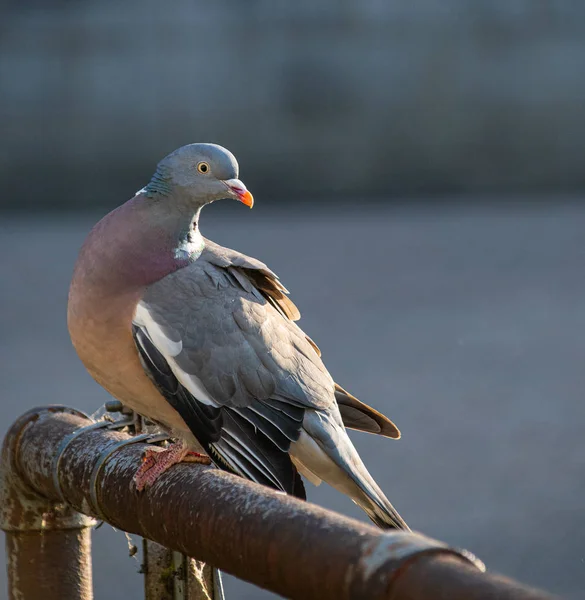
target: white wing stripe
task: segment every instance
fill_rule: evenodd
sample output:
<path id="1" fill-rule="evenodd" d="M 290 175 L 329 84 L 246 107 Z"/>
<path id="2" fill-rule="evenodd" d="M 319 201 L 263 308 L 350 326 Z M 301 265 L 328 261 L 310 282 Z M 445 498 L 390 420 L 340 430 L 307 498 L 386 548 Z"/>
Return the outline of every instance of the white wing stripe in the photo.
<path id="1" fill-rule="evenodd" d="M 137 306 L 133 320 L 133 323 L 144 330 L 156 348 L 165 358 L 173 373 L 181 384 L 199 401 L 205 404 L 213 406 L 219 406 L 219 404 L 212 398 L 199 378 L 192 374 L 187 373 L 179 367 L 175 359 L 182 351 L 183 345 L 181 340 L 175 342 L 167 337 L 161 328 L 153 319 L 145 303 L 140 302 Z"/>
<path id="2" fill-rule="evenodd" d="M 175 342 L 167 337 L 157 323 L 153 320 L 147 307 L 144 303 L 140 302 L 136 308 L 133 320 L 134 324 L 145 329 L 150 339 L 160 352 L 166 357 L 176 357 L 182 350 L 182 341 Z"/>

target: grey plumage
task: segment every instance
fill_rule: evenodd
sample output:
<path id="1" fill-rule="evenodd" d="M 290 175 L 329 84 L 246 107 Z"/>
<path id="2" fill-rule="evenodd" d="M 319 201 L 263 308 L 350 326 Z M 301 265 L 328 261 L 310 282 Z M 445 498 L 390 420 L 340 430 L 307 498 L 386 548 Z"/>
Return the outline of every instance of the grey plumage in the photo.
<path id="1" fill-rule="evenodd" d="M 238 177 L 238 163 L 228 150 L 212 144 L 192 144 L 176 150 L 160 162 L 150 183 L 133 198 L 101 220 L 93 229 L 80 252 L 69 294 L 68 319 L 70 334 L 78 354 L 94 378 L 124 404 L 164 426 L 194 450 L 204 449 L 219 467 L 280 490 L 304 498 L 304 489 L 299 472 L 316 484 L 324 479 L 362 507 L 374 522 L 383 527 L 408 528 L 366 470 L 346 432 L 345 426 L 396 439 L 401 434 L 392 422 L 336 384 L 322 362 L 318 346 L 294 323 L 301 315 L 276 275 L 260 261 L 220 246 L 200 236 L 199 219 L 202 206 L 223 198 L 234 198 L 252 208 L 253 198 Z"/>

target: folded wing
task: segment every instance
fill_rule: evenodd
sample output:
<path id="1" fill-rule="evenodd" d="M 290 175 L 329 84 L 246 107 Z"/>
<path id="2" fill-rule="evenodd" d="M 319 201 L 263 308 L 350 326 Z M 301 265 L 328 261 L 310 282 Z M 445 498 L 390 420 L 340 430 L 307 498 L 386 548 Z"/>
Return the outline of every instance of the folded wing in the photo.
<path id="1" fill-rule="evenodd" d="M 293 309 L 282 303 L 282 292 L 277 283 L 258 285 L 247 275 L 245 267 L 221 266 L 200 258 L 196 263 L 171 275 L 148 288 L 136 310 L 133 323 L 134 337 L 144 368 L 163 396 L 179 413 L 195 437 L 218 466 L 263 484 L 292 494 L 304 496 L 302 485 L 288 454 L 291 442 L 298 440 L 306 408 L 322 408 L 332 401 L 334 385 L 312 344 L 285 313 L 293 314 Z"/>

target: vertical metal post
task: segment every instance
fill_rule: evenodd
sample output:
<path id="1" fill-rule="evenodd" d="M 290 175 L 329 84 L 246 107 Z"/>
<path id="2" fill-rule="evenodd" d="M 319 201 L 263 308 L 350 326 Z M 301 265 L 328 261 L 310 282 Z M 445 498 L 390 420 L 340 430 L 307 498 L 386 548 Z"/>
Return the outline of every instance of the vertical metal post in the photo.
<path id="1" fill-rule="evenodd" d="M 8 600 L 27 600 L 31 599 L 56 600 L 92 600 L 91 535 L 91 529 L 86 527 L 81 529 L 31 530 L 6 532 L 6 543 L 8 591 Z"/>
<path id="2" fill-rule="evenodd" d="M 146 539 L 142 540 L 144 582 L 145 586 L 145 600 L 174 600 L 173 582 L 174 576 L 174 569 L 171 550 L 161 545 Z"/>
<path id="3" fill-rule="evenodd" d="M 213 569 L 204 563 L 187 557 L 181 553 L 173 551 L 154 542 L 144 539 L 143 546 L 145 585 L 145 600 L 214 600 L 217 596 L 217 586 L 222 584 L 215 580 Z"/>
<path id="4" fill-rule="evenodd" d="M 6 552 L 9 600 L 25 600 L 41 598 L 45 600 L 92 600 L 91 528 L 96 522 L 91 518 L 80 514 L 63 504 L 50 501 L 40 496 L 23 482 L 20 476 L 18 464 L 18 448 L 22 433 L 38 419 L 37 413 L 31 412 L 24 415 L 11 427 L 4 441 L 0 463 L 0 528 L 6 532 Z M 59 408 L 54 411 L 77 413 L 68 409 Z"/>
<path id="5" fill-rule="evenodd" d="M 194 559 L 188 559 L 187 565 L 189 570 L 187 582 L 188 586 L 188 600 L 224 600 L 224 596 L 223 587 L 219 570 L 212 567 L 208 564 Z"/>
<path id="6" fill-rule="evenodd" d="M 220 576 L 219 571 L 206 563 L 179 554 L 183 559 L 184 567 L 187 573 L 186 582 L 186 593 L 185 600 L 224 600 L 223 589 Z"/>

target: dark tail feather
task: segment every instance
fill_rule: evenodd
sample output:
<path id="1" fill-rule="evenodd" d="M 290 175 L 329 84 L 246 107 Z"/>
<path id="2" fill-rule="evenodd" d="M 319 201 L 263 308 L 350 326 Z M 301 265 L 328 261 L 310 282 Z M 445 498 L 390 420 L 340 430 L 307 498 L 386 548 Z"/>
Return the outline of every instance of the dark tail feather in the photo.
<path id="1" fill-rule="evenodd" d="M 295 465 L 293 463 L 294 475 L 294 481 L 293 486 L 292 495 L 303 500 L 306 500 L 306 492 L 304 484 L 302 479 Z"/>
<path id="2" fill-rule="evenodd" d="M 393 422 L 384 415 L 356 398 L 337 384 L 335 384 L 335 396 L 342 418 L 345 427 L 369 433 L 376 434 L 395 439 L 399 439 L 401 436 L 399 429 Z"/>
<path id="3" fill-rule="evenodd" d="M 410 531 L 409 527 L 404 520 L 394 508 L 390 512 L 387 508 L 383 510 L 375 512 L 369 507 L 362 506 L 363 509 L 372 522 L 381 529 L 395 529 L 399 530 Z"/>

